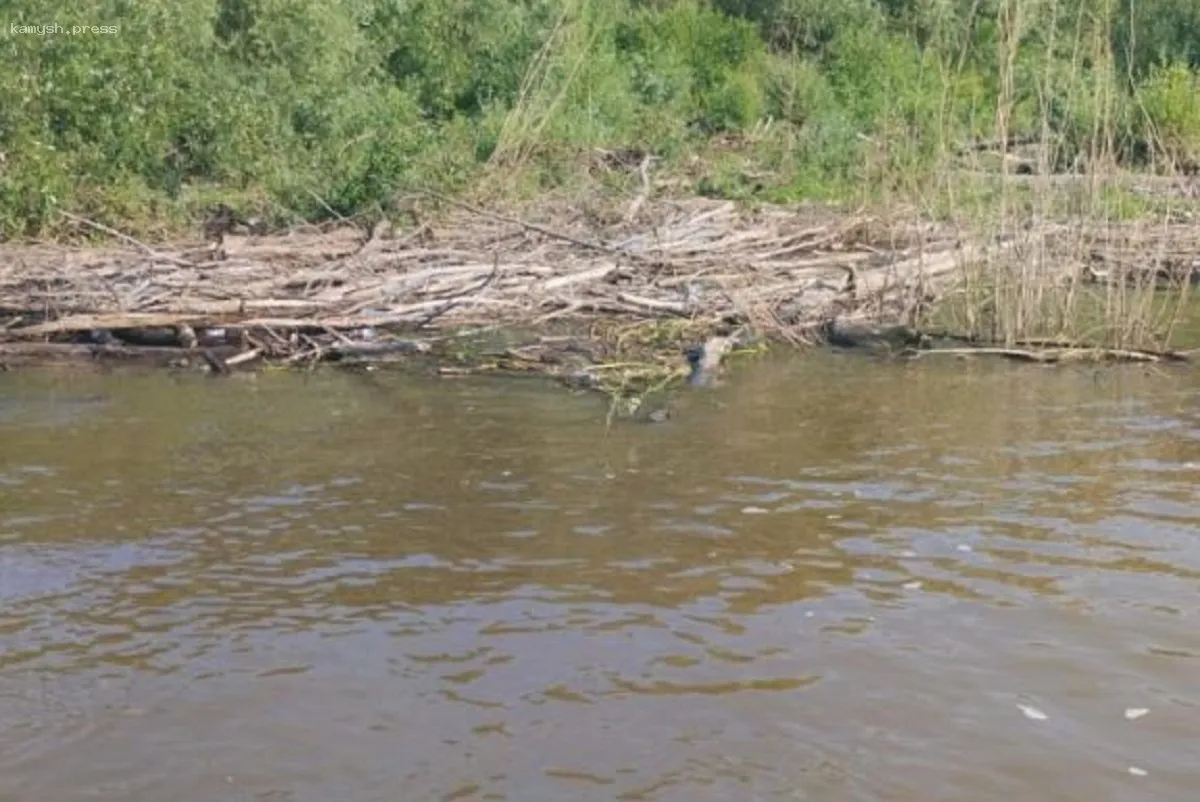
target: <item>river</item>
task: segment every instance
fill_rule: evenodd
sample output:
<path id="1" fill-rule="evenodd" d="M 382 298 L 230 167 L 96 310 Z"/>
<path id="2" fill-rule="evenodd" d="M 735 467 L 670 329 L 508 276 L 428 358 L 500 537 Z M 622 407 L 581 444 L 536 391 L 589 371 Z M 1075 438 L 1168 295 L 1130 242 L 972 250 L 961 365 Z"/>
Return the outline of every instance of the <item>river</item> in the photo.
<path id="1" fill-rule="evenodd" d="M 536 382 L 326 372 L 215 379 L 158 375 L 0 374 L 0 799 L 6 802 L 546 800 L 1011 802 L 1194 802 L 1200 778 L 1200 381 L 1193 369 L 1038 367 L 928 360 L 905 365 L 822 354 L 746 365 L 721 387 L 685 394 L 668 423 L 604 425 L 604 403 Z"/>

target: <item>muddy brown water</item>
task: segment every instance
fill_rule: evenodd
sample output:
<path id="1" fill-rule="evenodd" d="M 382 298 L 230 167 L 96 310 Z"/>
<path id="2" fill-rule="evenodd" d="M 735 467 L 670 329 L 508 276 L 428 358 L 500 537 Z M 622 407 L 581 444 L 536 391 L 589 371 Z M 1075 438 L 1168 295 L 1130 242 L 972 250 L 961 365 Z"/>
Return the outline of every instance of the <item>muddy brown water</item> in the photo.
<path id="1" fill-rule="evenodd" d="M 1195 801 L 1200 779 L 1200 376 L 1185 370 L 1040 368 L 942 362 L 892 365 L 821 355 L 748 367 L 722 388 L 688 394 L 668 424 L 603 427 L 603 404 L 533 382 L 429 381 L 375 374 L 272 375 L 227 381 L 155 376 L 0 375 L 0 799 L 6 802 L 278 800 L 646 800 Z"/>

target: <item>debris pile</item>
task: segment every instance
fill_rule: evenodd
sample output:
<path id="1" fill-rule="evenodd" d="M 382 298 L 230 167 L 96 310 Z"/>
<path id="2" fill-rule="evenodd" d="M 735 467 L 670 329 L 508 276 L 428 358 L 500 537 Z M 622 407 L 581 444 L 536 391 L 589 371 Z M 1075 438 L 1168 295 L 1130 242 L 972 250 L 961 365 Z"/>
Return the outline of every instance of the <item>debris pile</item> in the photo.
<path id="1" fill-rule="evenodd" d="M 354 364 L 426 356 L 443 372 L 490 370 L 538 371 L 611 392 L 688 375 L 686 351 L 721 335 L 738 347 L 765 340 L 813 341 L 848 321 L 911 325 L 968 264 L 1014 251 L 1018 241 L 967 245 L 947 227 L 908 219 L 898 223 L 824 207 L 743 209 L 731 202 L 702 199 L 644 202 L 633 216 L 544 204 L 517 218 L 431 195 L 437 217 L 416 214 L 403 231 L 384 218 L 367 230 L 350 224 L 269 234 L 256 229 L 238 236 L 219 231 L 214 241 L 181 247 L 151 246 L 84 218 L 72 218 L 79 226 L 105 231 L 121 248 L 10 245 L 0 248 L 0 365 L 82 359 L 129 359 L 171 365 L 202 365 L 216 372 L 264 364 L 309 365 L 328 360 Z M 1063 234 L 1048 228 L 1046 242 Z"/>

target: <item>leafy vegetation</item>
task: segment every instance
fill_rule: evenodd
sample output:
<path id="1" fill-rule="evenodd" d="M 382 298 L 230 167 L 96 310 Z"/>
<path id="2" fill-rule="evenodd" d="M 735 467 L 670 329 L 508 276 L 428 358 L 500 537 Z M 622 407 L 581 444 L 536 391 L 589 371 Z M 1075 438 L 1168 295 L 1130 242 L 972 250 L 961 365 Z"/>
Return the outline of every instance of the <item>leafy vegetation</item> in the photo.
<path id="1" fill-rule="evenodd" d="M 199 206 L 221 199 L 252 205 L 282 222 L 358 213 L 387 204 L 410 188 L 518 190 L 575 181 L 594 147 L 652 151 L 699 191 L 779 198 L 846 198 L 937 189 L 961 162 L 960 144 L 1003 136 L 1033 136 L 1051 146 L 1044 158 L 1060 170 L 1119 163 L 1142 169 L 1192 170 L 1200 159 L 1200 5 L 1191 0 L 345 0 L 77 0 L 68 14 L 59 0 L 12 0 L 0 46 L 0 236 L 35 235 L 54 225 L 60 208 L 140 230 L 186 221 Z M 74 25 L 118 26 L 116 32 L 70 32 Z M 17 26 L 59 25 L 62 31 L 21 31 Z"/>

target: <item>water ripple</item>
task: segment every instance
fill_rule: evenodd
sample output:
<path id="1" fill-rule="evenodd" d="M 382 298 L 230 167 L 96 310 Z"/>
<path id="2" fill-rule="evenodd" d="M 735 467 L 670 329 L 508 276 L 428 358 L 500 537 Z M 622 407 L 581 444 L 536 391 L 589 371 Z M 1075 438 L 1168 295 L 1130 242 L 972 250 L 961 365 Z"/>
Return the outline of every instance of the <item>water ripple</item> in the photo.
<path id="1" fill-rule="evenodd" d="M 800 384 L 802 391 L 755 392 L 736 409 L 696 406 L 687 422 L 654 431 L 588 428 L 564 398 L 492 395 L 483 389 L 389 392 L 338 385 L 320 405 L 292 387 L 207 397 L 182 428 L 176 411 L 133 406 L 128 416 L 52 439 L 35 426 L 15 430 L 38 445 L 0 458 L 0 771 L 0 793 L 19 799 L 67 798 L 81 787 L 115 798 L 384 799 L 401 787 L 414 798 L 499 799 L 960 798 L 1188 798 L 1196 713 L 1200 507 L 1193 438 L 1200 421 L 1172 389 L 1145 399 L 1099 398 L 1091 380 L 997 372 L 959 381 L 874 366 L 870 376 Z M 412 405 L 421 426 L 394 426 L 399 403 Z M 85 445 L 108 459 L 102 472 L 78 458 Z"/>

